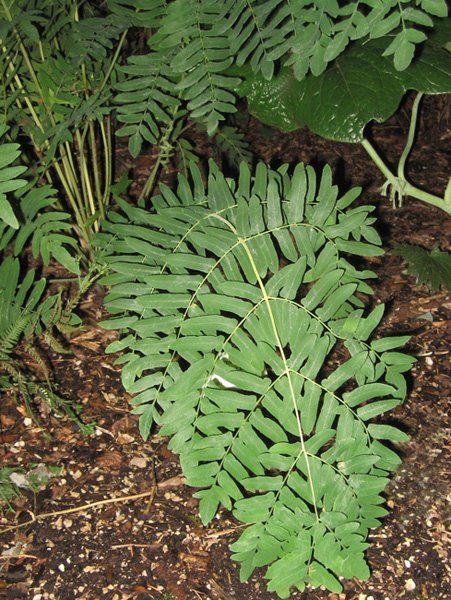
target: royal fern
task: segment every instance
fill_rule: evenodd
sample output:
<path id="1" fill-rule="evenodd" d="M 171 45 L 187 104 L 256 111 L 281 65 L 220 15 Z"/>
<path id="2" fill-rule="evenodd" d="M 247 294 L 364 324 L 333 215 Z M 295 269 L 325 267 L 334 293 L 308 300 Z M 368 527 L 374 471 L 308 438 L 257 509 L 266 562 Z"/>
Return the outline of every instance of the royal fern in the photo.
<path id="1" fill-rule="evenodd" d="M 352 266 L 356 258 L 382 254 L 379 237 L 372 227 L 371 206 L 350 207 L 360 190 L 351 190 L 340 198 L 327 166 L 318 182 L 312 167 L 298 166 L 290 177 L 285 166 L 275 172 L 260 163 L 254 178 L 243 164 L 238 183 L 226 179 L 212 163 L 206 191 L 199 170 L 192 168 L 192 186 L 181 176 L 176 193 L 163 185 L 149 212 L 120 201 L 121 212 L 112 214 L 97 242 L 113 273 L 102 280 L 111 287 L 104 303 L 112 316 L 103 326 L 121 330 L 123 334 L 107 351 L 121 351 L 122 379 L 140 419 L 140 432 L 146 440 L 154 423 L 161 426 L 160 435 L 171 435 L 170 448 L 179 454 L 188 485 L 197 487 L 202 521 L 208 524 L 222 504 L 249 526 L 232 546 L 235 559 L 242 562 L 241 577 L 246 580 L 256 567 L 268 565 L 268 588 L 285 597 L 293 585 L 302 591 L 307 583 L 341 592 L 337 576 L 366 579 L 370 574 L 364 558 L 368 529 L 378 526 L 386 510 L 381 506 L 389 472 L 400 462 L 396 454 L 380 440 L 406 440 L 404 432 L 373 419 L 402 402 L 406 389 L 403 373 L 412 365 L 412 358 L 393 350 L 407 341 L 407 337 L 375 339 L 373 333 L 383 314 L 382 304 L 367 313 L 361 297 L 372 293 L 366 280 L 375 275 Z M 337 343 L 341 345 L 340 360 L 327 363 Z"/>

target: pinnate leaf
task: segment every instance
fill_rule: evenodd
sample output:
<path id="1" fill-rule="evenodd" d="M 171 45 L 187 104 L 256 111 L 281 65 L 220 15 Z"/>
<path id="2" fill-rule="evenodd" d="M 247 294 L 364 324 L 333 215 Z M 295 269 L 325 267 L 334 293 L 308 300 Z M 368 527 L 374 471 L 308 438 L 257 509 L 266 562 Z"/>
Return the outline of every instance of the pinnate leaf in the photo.
<path id="1" fill-rule="evenodd" d="M 384 312 L 381 305 L 366 317 L 355 294 L 368 275 L 341 258 L 341 249 L 354 256 L 373 255 L 380 250 L 373 242 L 358 242 L 362 226 L 371 229 L 371 207 L 361 207 L 347 219 L 347 206 L 358 194 L 349 194 L 341 203 L 328 168 L 318 178 L 310 167 L 299 166 L 291 178 L 283 168 L 276 172 L 261 164 L 253 175 L 242 163 L 238 185 L 211 166 L 206 191 L 199 172 L 193 171 L 194 186 L 181 176 L 176 191 L 163 187 L 149 211 L 123 203 L 101 238 L 112 273 L 104 280 L 111 286 L 104 304 L 112 314 L 111 325 L 123 327 L 121 338 L 111 349 L 121 350 L 122 380 L 128 392 L 137 394 L 134 412 L 140 415 L 140 431 L 147 437 L 154 422 L 161 426 L 160 435 L 171 435 L 170 448 L 179 454 L 188 485 L 197 487 L 202 521 L 207 524 L 222 504 L 238 519 L 250 525 L 232 545 L 235 559 L 241 561 L 241 577 L 248 578 L 256 567 L 267 566 L 268 588 L 285 597 L 293 586 L 303 591 L 307 582 L 337 592 L 341 587 L 336 577 L 367 576 L 363 552 L 367 530 L 379 523 L 381 496 L 390 469 L 398 463 L 396 455 L 377 440 L 405 438 L 399 430 L 383 424 L 366 423 L 401 402 L 404 372 L 412 361 L 395 350 L 406 338 L 377 339 L 373 350 L 370 339 Z M 331 369 L 328 359 L 338 340 L 344 340 L 342 361 Z"/>

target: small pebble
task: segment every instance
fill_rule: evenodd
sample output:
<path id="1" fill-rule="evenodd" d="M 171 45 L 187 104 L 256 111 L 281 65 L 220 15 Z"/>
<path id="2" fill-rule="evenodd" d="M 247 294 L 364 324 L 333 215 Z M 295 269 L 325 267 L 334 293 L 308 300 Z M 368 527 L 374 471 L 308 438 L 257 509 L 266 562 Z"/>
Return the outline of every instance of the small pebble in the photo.
<path id="1" fill-rule="evenodd" d="M 416 586 L 415 582 L 411 579 L 408 579 L 405 585 L 406 590 L 411 591 L 415 589 L 416 587 Z"/>

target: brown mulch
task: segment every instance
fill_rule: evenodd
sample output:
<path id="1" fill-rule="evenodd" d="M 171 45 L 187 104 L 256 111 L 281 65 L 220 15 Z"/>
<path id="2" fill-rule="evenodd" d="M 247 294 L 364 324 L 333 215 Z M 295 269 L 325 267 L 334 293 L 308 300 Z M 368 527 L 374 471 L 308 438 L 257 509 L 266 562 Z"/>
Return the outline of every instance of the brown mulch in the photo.
<path id="1" fill-rule="evenodd" d="M 12 511 L 3 504 L 0 527 L 0 598 L 43 600 L 169 600 L 269 600 L 277 597 L 266 590 L 263 568 L 244 584 L 239 581 L 239 567 L 230 558 L 228 547 L 242 527 L 227 511 L 222 510 L 208 527 L 202 527 L 197 515 L 197 501 L 184 483 L 177 458 L 167 448 L 168 440 L 155 433 L 144 443 L 139 434 L 137 417 L 129 413 L 129 398 L 120 384 L 120 367 L 113 364 L 117 356 L 103 353 L 116 334 L 95 326 L 104 316 L 98 289 L 92 289 L 78 311 L 86 324 L 85 330 L 72 335 L 70 343 L 74 355 L 50 356 L 59 394 L 82 404 L 84 422 L 96 421 L 95 433 L 85 438 L 73 423 L 50 415 L 44 406 L 37 406 L 37 415 L 45 430 L 29 421 L 22 405 L 9 394 L 3 395 L 0 413 L 0 464 L 15 466 L 46 465 L 64 468 L 37 491 L 24 490 L 22 496 L 11 501 Z M 390 415 L 410 436 L 410 441 L 396 447 L 403 459 L 386 492 L 389 512 L 381 527 L 372 532 L 367 557 L 373 573 L 368 581 L 343 581 L 344 591 L 339 596 L 318 588 L 291 595 L 298 600 L 451 600 L 451 406 L 451 293 L 444 289 L 432 294 L 425 285 L 418 289 L 399 257 L 386 254 L 370 264 L 379 277 L 373 284 L 375 297 L 388 305 L 380 334 L 411 334 L 406 350 L 416 356 L 407 400 Z M 301 160 L 319 167 L 328 161 L 340 186 L 362 185 L 365 202 L 377 204 L 378 224 L 386 250 L 396 242 L 415 243 L 431 250 L 437 243 L 442 250 L 450 250 L 451 218 L 441 211 L 411 199 L 398 211 L 377 193 L 383 178 L 360 146 L 330 143 L 305 130 L 288 135 L 274 133 L 252 119 L 245 132 L 258 156 L 276 166 Z M 432 191 L 443 194 L 449 172 L 451 149 L 451 98 L 425 98 L 422 127 L 408 167 L 412 180 Z M 408 104 L 386 124 L 373 127 L 374 139 L 392 161 L 401 153 L 408 125 Z M 144 158 L 139 159 L 136 175 L 150 170 Z"/>

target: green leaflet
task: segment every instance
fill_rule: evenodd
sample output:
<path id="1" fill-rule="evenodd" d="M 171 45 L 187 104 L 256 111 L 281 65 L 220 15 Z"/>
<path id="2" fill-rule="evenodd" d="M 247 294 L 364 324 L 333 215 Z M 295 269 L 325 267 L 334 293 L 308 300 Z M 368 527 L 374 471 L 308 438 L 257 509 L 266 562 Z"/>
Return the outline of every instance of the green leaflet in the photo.
<path id="1" fill-rule="evenodd" d="M 370 421 L 401 402 L 404 373 L 412 359 L 394 350 L 407 338 L 370 339 L 384 312 L 381 305 L 366 316 L 355 295 L 371 272 L 359 271 L 341 256 L 341 248 L 358 255 L 379 253 L 373 242 L 357 243 L 363 226 L 371 231 L 371 206 L 346 210 L 354 194 L 340 200 L 327 168 L 318 178 L 310 167 L 298 166 L 292 177 L 259 164 L 255 176 L 242 165 L 238 188 L 212 165 L 207 190 L 180 177 L 178 190 L 155 197 L 154 208 L 147 212 L 121 204 L 126 217 L 118 216 L 101 244 L 109 244 L 110 288 L 105 304 L 113 317 L 106 327 L 122 326 L 122 336 L 111 348 L 122 350 L 122 380 L 134 399 L 142 433 L 147 438 L 155 421 L 161 426 L 160 435 L 171 435 L 170 448 L 178 453 L 188 484 L 199 488 L 200 516 L 205 525 L 212 519 L 221 504 L 250 526 L 233 545 L 234 558 L 242 563 L 241 576 L 246 579 L 256 567 L 267 566 L 268 588 L 286 596 L 293 585 L 302 590 L 308 582 L 339 592 L 338 577 L 367 577 L 368 569 L 363 557 L 369 528 L 378 525 L 388 472 L 398 464 L 398 456 L 378 440 L 406 438 L 402 432 L 390 426 Z M 337 340 L 343 340 L 344 358 L 331 370 L 328 360 Z M 127 260 L 119 258 L 125 248 Z M 147 262 L 150 249 L 152 266 Z"/>
<path id="2" fill-rule="evenodd" d="M 10 192 L 22 187 L 26 184 L 26 180 L 19 179 L 19 175 L 26 171 L 26 166 L 6 167 L 13 162 L 20 154 L 20 144 L 3 143 L 0 147 L 0 220 L 4 221 L 6 224 L 15 229 L 19 229 L 19 224 L 12 207 L 7 198 L 6 193 Z M 0 125 L 0 137 L 1 139 L 8 129 L 6 125 Z"/>

